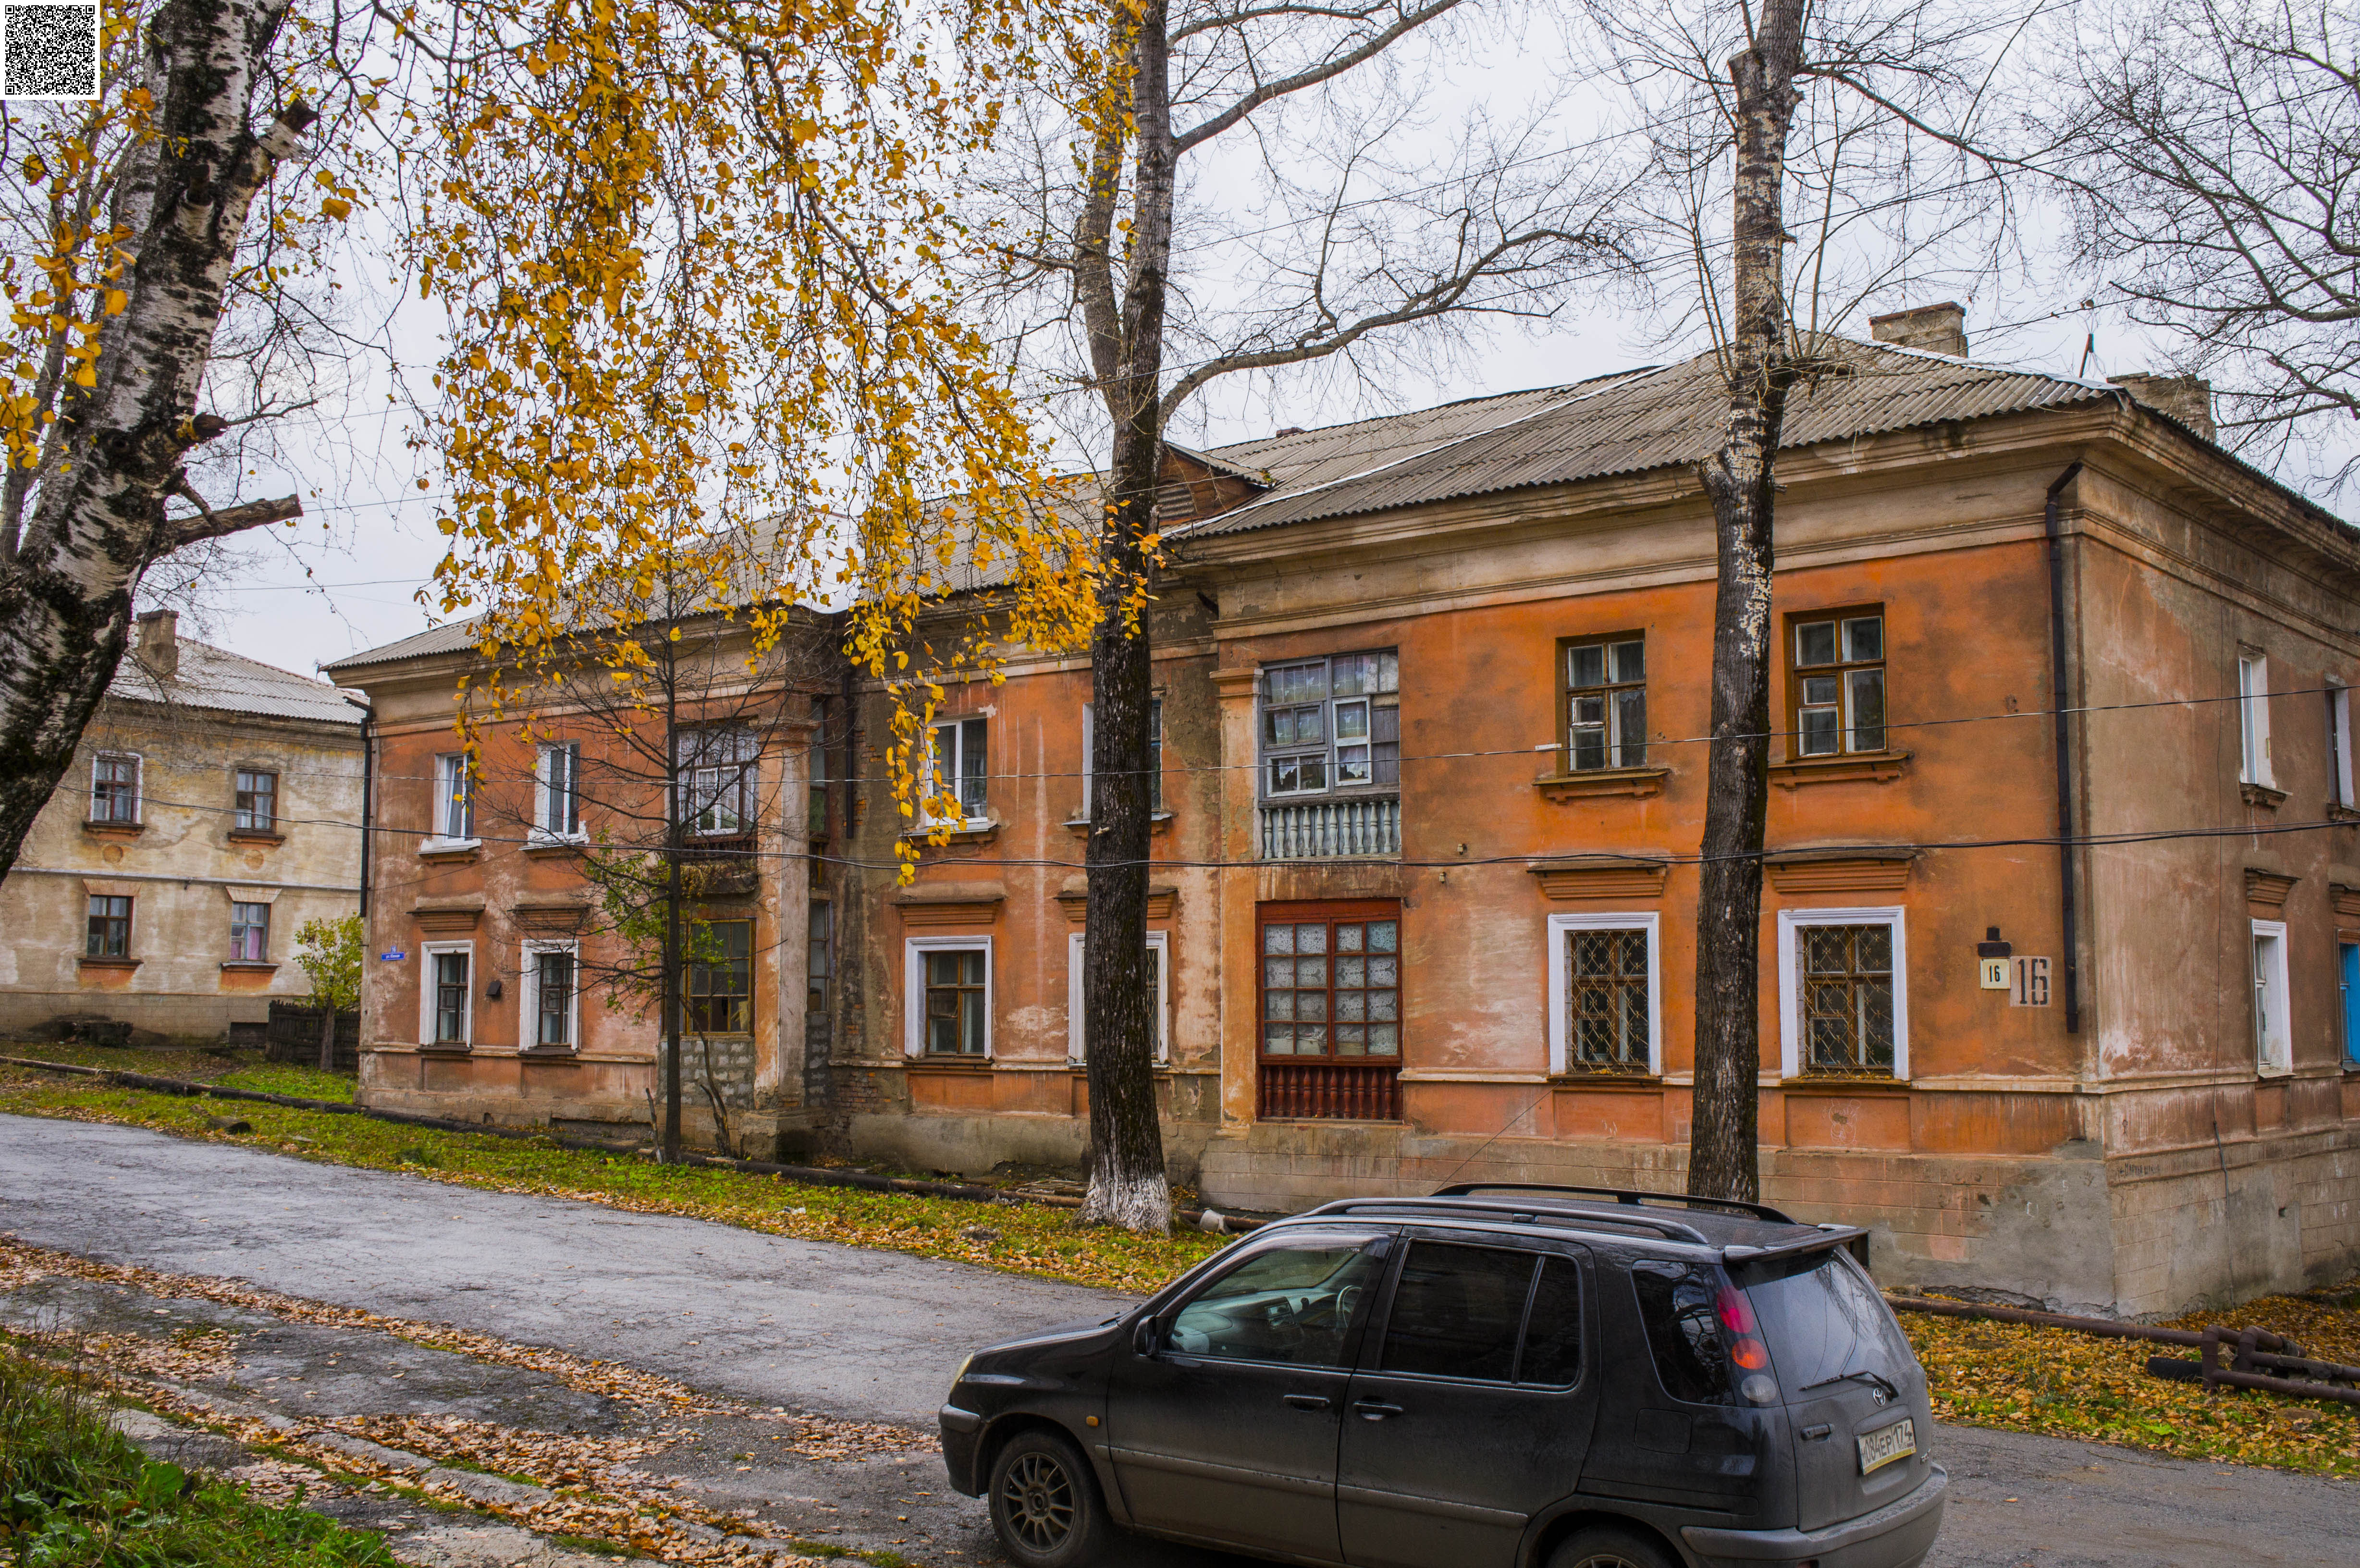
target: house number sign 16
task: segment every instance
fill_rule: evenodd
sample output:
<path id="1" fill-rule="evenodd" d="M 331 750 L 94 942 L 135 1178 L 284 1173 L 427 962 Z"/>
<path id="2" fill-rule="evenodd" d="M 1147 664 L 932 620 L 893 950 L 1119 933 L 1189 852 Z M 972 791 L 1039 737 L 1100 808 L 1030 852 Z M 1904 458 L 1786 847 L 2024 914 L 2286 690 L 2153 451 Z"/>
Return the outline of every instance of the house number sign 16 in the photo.
<path id="1" fill-rule="evenodd" d="M 1999 927 L 1988 927 L 1986 939 L 1977 944 L 1980 987 L 1986 990 L 2008 990 L 2011 986 L 2009 958 L 2012 953 L 2012 945 L 2001 938 Z"/>

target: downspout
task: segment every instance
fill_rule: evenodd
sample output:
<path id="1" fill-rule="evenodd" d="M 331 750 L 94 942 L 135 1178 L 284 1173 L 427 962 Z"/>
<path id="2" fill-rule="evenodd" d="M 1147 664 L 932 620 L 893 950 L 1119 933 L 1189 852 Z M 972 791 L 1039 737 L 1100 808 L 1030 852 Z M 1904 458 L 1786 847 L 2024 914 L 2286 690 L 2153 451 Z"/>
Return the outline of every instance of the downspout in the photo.
<path id="1" fill-rule="evenodd" d="M 364 774 L 363 779 L 364 791 L 361 829 L 362 833 L 359 885 L 359 911 L 365 920 L 369 911 L 372 843 L 375 827 L 373 817 L 373 790 L 374 772 L 372 748 L 373 707 L 348 695 L 346 699 L 361 708 L 360 731 Z M 364 932 L 364 945 L 368 940 Z"/>
<path id="2" fill-rule="evenodd" d="M 2066 591 L 2060 513 L 2061 494 L 2083 469 L 2083 463 L 2076 460 L 2047 489 L 2045 513 L 2052 670 L 2052 696 L 2060 866 L 2065 1029 L 2070 1035 L 2080 1032 L 2076 870 L 2069 745 L 2066 606 Z"/>

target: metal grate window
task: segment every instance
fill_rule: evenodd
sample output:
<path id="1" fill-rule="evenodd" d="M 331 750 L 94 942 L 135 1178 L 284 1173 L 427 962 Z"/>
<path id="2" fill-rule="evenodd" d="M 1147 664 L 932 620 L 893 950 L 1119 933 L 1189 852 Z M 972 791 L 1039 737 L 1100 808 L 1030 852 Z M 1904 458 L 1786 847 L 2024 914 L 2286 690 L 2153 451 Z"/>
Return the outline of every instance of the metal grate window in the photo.
<path id="1" fill-rule="evenodd" d="M 1895 1004 L 1892 927 L 1880 924 L 1805 926 L 1797 933 L 1807 1073 L 1891 1073 L 1895 1065 Z"/>
<path id="2" fill-rule="evenodd" d="M 1567 931 L 1568 1037 L 1572 1047 L 1568 1067 L 1575 1072 L 1645 1073 L 1650 1066 L 1649 936 L 1645 930 L 1578 930 Z"/>

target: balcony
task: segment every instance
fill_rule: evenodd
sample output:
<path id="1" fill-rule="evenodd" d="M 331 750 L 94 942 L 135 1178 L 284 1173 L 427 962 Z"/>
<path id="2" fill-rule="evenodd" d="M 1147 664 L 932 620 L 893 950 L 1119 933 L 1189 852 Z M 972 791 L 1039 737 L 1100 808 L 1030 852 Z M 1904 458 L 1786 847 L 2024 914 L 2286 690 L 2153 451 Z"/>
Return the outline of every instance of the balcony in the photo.
<path id="1" fill-rule="evenodd" d="M 1264 804 L 1261 809 L 1261 859 L 1279 860 L 1398 856 L 1401 850 L 1401 812 L 1399 798 L 1358 797 L 1350 799 Z"/>

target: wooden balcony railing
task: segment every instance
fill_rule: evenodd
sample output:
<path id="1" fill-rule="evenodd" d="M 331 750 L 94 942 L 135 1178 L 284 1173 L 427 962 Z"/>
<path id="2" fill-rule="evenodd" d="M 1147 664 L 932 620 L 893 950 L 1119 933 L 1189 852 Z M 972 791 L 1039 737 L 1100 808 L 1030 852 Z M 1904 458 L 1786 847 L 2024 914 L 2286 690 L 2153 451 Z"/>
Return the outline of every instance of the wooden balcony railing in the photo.
<path id="1" fill-rule="evenodd" d="M 1260 1066 L 1259 1116 L 1264 1118 L 1324 1118 L 1395 1121 L 1402 1119 L 1397 1063 L 1375 1065 L 1315 1062 L 1283 1063 L 1265 1061 Z"/>

